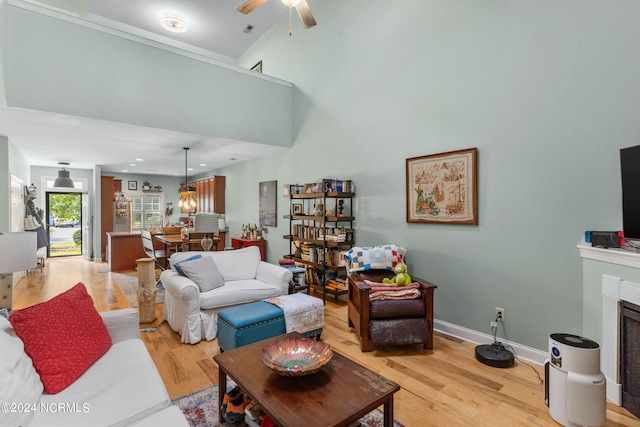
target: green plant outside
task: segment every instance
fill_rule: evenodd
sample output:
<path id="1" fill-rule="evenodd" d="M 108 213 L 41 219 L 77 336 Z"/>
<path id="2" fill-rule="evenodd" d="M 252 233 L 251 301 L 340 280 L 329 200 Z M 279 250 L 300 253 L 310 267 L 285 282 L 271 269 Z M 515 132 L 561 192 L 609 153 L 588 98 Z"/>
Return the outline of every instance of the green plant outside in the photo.
<path id="1" fill-rule="evenodd" d="M 73 221 L 80 221 L 81 199 L 77 194 L 49 194 L 49 211 L 51 215 L 59 219 L 60 222 Z M 59 257 L 66 256 L 81 255 L 82 235 L 80 228 L 72 234 L 72 241 L 59 243 L 54 243 L 50 245 L 49 251 L 51 257 Z"/>
<path id="2" fill-rule="evenodd" d="M 67 242 L 65 243 L 58 243 L 50 245 L 50 257 L 62 256 L 81 255 L 81 247 L 74 242 Z"/>
<path id="3" fill-rule="evenodd" d="M 80 219 L 79 215 L 81 210 L 80 198 L 75 194 L 51 194 L 49 197 L 49 212 L 53 215 L 61 219 L 61 221 L 65 221 L 69 220 L 76 221 Z"/>

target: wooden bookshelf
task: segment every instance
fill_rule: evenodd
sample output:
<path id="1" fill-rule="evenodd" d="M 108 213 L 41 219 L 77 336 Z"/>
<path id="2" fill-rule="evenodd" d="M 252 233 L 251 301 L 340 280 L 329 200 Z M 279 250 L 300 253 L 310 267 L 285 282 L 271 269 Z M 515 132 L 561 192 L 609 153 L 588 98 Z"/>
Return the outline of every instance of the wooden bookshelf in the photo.
<path id="1" fill-rule="evenodd" d="M 295 260 L 297 264 L 305 267 L 310 290 L 321 294 L 325 302 L 327 294 L 333 295 L 336 301 L 339 296 L 347 293 L 347 288 L 334 287 L 330 281 L 346 273 L 341 254 L 355 244 L 353 224 L 355 217 L 353 213 L 353 201 L 355 194 L 351 189 L 351 181 L 323 180 L 319 183 L 289 185 L 290 212 L 284 217 L 290 221 L 289 234 L 282 236 L 290 242 L 290 253 L 284 257 Z M 343 191 L 333 191 L 338 187 Z M 317 191 L 322 188 L 327 191 Z"/>

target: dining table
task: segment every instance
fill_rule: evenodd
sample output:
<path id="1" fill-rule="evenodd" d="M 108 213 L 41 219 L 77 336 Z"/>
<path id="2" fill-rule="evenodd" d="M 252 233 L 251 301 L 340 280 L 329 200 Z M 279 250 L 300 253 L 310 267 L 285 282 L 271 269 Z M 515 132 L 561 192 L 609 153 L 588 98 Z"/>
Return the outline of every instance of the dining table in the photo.
<path id="1" fill-rule="evenodd" d="M 163 244 L 165 253 L 168 258 L 172 253 L 181 251 L 182 239 L 181 234 L 154 234 L 154 239 Z M 188 241 L 188 250 L 202 250 L 201 243 L 202 238 L 192 238 L 190 237 Z M 213 237 L 213 248 L 217 248 L 219 238 Z"/>

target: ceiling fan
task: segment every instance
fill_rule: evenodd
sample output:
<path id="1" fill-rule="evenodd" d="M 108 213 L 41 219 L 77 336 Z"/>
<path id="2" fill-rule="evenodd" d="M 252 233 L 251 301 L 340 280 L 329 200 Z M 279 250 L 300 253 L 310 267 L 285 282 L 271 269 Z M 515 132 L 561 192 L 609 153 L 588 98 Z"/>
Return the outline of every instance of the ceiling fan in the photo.
<path id="1" fill-rule="evenodd" d="M 306 0 L 281 0 L 285 6 L 289 7 L 290 13 L 290 35 L 292 35 L 291 22 L 291 9 L 295 8 L 303 24 L 306 29 L 313 27 L 317 24 L 313 15 L 308 5 Z M 269 0 L 249 0 L 237 9 L 240 12 L 244 14 L 248 14 Z"/>

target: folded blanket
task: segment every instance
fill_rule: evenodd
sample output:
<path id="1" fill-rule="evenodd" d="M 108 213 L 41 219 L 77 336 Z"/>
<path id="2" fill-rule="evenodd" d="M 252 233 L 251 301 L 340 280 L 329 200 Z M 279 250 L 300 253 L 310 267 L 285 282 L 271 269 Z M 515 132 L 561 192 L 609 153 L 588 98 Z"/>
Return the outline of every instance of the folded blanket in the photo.
<path id="1" fill-rule="evenodd" d="M 312 297 L 306 294 L 298 293 L 288 295 L 270 298 L 262 300 L 279 307 L 283 310 L 285 319 L 286 332 L 291 332 L 295 331 L 301 333 L 323 328 L 324 324 L 324 306 L 321 299 Z"/>
<path id="2" fill-rule="evenodd" d="M 398 299 L 415 299 L 421 296 L 419 283 L 415 282 L 405 286 L 399 286 L 396 284 L 388 284 L 366 280 L 363 281 L 371 287 L 369 298 L 371 300 Z"/>

